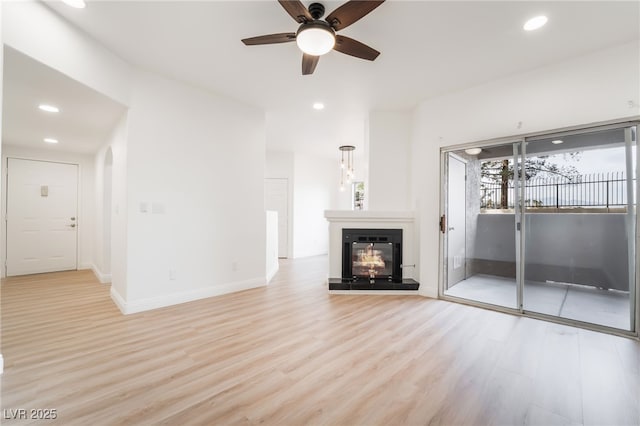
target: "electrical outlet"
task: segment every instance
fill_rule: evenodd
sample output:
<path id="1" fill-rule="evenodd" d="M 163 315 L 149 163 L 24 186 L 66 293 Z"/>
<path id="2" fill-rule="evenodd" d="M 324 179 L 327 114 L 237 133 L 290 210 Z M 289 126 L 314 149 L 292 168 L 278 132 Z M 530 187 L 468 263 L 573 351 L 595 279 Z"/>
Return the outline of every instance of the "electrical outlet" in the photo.
<path id="1" fill-rule="evenodd" d="M 172 280 L 176 280 L 176 271 L 174 269 L 170 269 L 169 272 L 169 279 Z"/>
<path id="2" fill-rule="evenodd" d="M 232 271 L 235 272 L 238 270 L 238 262 L 234 261 L 233 263 L 232 261 Z"/>

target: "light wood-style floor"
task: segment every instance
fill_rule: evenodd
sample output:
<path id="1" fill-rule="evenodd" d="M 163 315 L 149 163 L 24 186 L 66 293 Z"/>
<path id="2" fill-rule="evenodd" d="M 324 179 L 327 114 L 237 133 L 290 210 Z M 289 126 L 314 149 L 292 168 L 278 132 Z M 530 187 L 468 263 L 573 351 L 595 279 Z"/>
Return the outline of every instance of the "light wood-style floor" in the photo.
<path id="1" fill-rule="evenodd" d="M 109 286 L 100 285 L 88 271 L 48 274 L 7 279 L 2 284 L 2 353 L 6 362 L 2 383 L 3 424 L 13 424 L 8 415 L 13 409 L 57 409 L 59 424 L 99 425 L 118 424 L 205 424 L 209 425 L 250 424 L 304 425 L 313 424 L 360 425 L 442 424 L 549 425 L 579 424 L 604 425 L 640 424 L 640 345 L 637 341 L 417 296 L 328 295 L 325 285 L 327 257 L 281 262 L 281 270 L 268 287 L 123 317 L 109 298 Z"/>

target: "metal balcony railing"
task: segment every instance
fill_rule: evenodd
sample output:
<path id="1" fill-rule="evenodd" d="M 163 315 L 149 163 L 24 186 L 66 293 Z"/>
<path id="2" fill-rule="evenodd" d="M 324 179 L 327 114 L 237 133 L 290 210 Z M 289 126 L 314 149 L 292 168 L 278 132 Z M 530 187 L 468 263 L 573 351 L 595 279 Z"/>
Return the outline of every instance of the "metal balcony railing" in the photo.
<path id="1" fill-rule="evenodd" d="M 528 208 L 576 208 L 580 207 L 593 208 L 602 208 L 623 207 L 627 205 L 627 180 L 624 172 L 610 172 L 579 175 L 568 177 L 534 178 L 526 182 L 525 189 L 524 205 Z M 507 203 L 503 206 L 502 187 L 500 182 L 481 180 L 480 190 L 481 200 L 481 209 L 514 209 L 514 188 L 513 181 L 508 181 Z M 635 194 L 635 179 L 633 179 L 633 194 Z"/>

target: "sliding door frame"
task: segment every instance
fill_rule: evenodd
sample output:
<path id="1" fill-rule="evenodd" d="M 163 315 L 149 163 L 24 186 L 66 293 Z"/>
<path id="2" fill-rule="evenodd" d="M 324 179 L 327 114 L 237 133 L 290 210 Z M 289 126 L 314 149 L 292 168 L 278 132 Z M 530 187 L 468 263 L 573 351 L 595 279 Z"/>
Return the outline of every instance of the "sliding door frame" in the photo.
<path id="1" fill-rule="evenodd" d="M 514 176 L 514 212 L 516 231 L 516 259 L 517 309 L 446 295 L 444 292 L 447 278 L 446 263 L 446 236 L 440 231 L 440 250 L 438 296 L 441 299 L 502 312 L 544 320 L 551 322 L 622 336 L 640 338 L 640 252 L 638 248 L 640 244 L 640 216 L 637 211 L 640 200 L 640 184 L 636 184 L 635 193 L 636 206 L 634 239 L 635 243 L 635 285 L 630 290 L 630 313 L 635 319 L 632 332 L 611 327 L 524 310 L 523 302 L 525 243 L 525 231 L 524 208 L 519 206 L 519 200 L 524 199 L 525 193 L 525 175 L 521 172 L 518 177 Z M 498 138 L 451 146 L 441 147 L 440 202 L 440 218 L 447 212 L 447 153 L 468 148 L 487 147 L 514 144 L 514 170 L 517 170 L 517 159 L 526 160 L 526 143 L 545 139 L 615 129 L 624 129 L 635 127 L 636 137 L 636 177 L 640 182 L 640 143 L 639 139 L 640 117 L 632 117 L 623 119 L 525 134 L 509 137 Z M 625 145 L 627 145 L 631 132 L 625 129 Z M 632 161 L 627 154 L 626 161 Z"/>

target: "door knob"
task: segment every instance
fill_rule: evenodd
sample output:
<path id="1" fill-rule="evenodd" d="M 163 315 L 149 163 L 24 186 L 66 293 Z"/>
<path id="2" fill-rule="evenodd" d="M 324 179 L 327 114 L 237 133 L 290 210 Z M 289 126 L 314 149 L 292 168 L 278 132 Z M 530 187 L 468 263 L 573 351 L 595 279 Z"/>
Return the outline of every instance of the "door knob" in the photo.
<path id="1" fill-rule="evenodd" d="M 77 219 L 75 217 L 71 217 L 70 220 L 74 221 Z"/>
<path id="2" fill-rule="evenodd" d="M 448 230 L 450 231 L 454 230 L 454 227 L 449 227 Z"/>
<path id="3" fill-rule="evenodd" d="M 77 226 L 76 225 L 75 223 L 73 224 L 67 225 L 73 228 Z"/>

